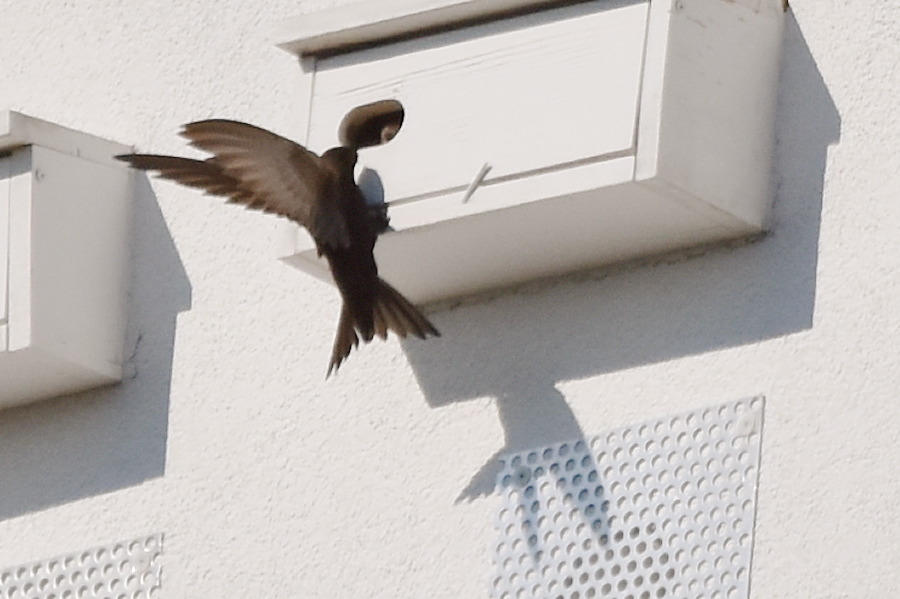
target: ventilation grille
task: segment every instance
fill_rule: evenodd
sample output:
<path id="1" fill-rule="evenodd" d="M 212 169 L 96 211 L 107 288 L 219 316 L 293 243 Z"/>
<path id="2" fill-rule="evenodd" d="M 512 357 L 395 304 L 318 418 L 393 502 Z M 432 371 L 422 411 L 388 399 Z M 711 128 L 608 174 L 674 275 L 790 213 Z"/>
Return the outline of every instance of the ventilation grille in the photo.
<path id="1" fill-rule="evenodd" d="M 748 597 L 761 430 L 764 398 L 756 397 L 623 428 L 582 439 L 508 455 L 498 476 L 498 490 L 502 503 L 496 517 L 498 538 L 492 550 L 496 570 L 491 582 L 492 599 L 584 599 L 608 597 L 619 599 L 736 599 Z"/>
<path id="2" fill-rule="evenodd" d="M 162 533 L 94 548 L 24 565 L 8 568 L 0 572 L 0 599 L 158 599 L 160 595 L 162 540 Z"/>

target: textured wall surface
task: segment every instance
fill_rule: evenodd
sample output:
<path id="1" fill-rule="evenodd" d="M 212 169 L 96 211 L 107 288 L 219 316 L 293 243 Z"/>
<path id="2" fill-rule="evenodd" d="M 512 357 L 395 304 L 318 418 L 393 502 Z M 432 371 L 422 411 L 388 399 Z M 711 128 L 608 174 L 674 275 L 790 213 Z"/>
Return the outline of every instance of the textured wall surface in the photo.
<path id="1" fill-rule="evenodd" d="M 766 395 L 751 585 L 753 598 L 900 596 L 898 478 L 900 299 L 900 121 L 896 100 L 900 90 L 900 8 L 883 0 L 795 0 L 787 22 L 777 124 L 773 233 L 754 244 L 541 283 L 432 314 L 444 337 L 433 343 L 377 343 L 353 355 L 335 380 L 323 380 L 339 305 L 333 289 L 275 260 L 279 223 L 169 184 L 138 177 L 128 346 L 129 378 L 120 386 L 0 412 L 0 569 L 159 532 L 166 534 L 162 597 L 486 597 L 498 498 L 491 493 L 499 455 L 749 396 Z M 0 105 L 147 150 L 180 152 L 179 125 L 211 116 L 238 118 L 296 137 L 303 126 L 302 74 L 295 60 L 267 40 L 271 22 L 328 5 L 326 1 L 0 0 Z"/>

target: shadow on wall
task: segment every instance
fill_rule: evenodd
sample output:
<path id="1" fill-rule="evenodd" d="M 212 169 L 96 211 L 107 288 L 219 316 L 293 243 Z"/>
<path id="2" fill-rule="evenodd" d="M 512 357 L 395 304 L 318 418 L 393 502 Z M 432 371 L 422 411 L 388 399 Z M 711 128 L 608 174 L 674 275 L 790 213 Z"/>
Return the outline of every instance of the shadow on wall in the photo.
<path id="1" fill-rule="evenodd" d="M 787 14 L 780 86 L 776 116 L 775 195 L 771 233 L 763 241 L 734 249 L 715 249 L 694 260 L 601 271 L 567 279 L 548 287 L 530 288 L 479 304 L 467 305 L 439 314 L 435 320 L 445 334 L 440 343 L 407 343 L 404 347 L 430 406 L 437 407 L 482 396 L 496 396 L 499 414 L 505 433 L 505 446 L 476 473 L 458 499 L 488 494 L 493 490 L 500 455 L 585 435 L 555 384 L 784 336 L 812 328 L 815 303 L 817 262 L 823 186 L 828 146 L 840 140 L 840 117 L 792 13 Z"/>
<path id="2" fill-rule="evenodd" d="M 6 519 L 83 498 L 126 488 L 163 475 L 165 467 L 169 399 L 176 315 L 190 308 L 191 288 L 169 232 L 146 178 L 137 177 L 133 222 L 133 268 L 128 310 L 128 325 L 125 344 L 126 368 L 125 380 L 119 385 L 37 403 L 0 412 L 0 519 Z"/>

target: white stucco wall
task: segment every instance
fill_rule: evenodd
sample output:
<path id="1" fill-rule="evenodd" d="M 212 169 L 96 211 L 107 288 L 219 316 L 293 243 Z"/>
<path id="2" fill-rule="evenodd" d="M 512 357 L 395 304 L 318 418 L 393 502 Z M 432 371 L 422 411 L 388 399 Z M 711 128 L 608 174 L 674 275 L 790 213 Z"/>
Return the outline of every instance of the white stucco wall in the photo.
<path id="1" fill-rule="evenodd" d="M 485 597 L 495 499 L 489 495 L 494 455 L 755 394 L 767 395 L 752 576 L 752 597 L 893 597 L 900 596 L 898 480 L 900 301 L 900 122 L 896 99 L 900 91 L 900 10 L 894 2 L 795 0 L 787 22 L 777 122 L 774 217 L 771 236 L 748 246 L 713 250 L 695 257 L 568 277 L 433 314 L 445 337 L 435 342 L 373 344 L 354 354 L 334 380 L 323 380 L 339 306 L 333 289 L 275 260 L 276 219 L 229 207 L 171 184 L 139 178 L 134 227 L 134 267 L 127 353 L 132 355 L 130 378 L 118 387 L 0 412 L 0 568 L 149 533 L 165 532 L 164 597 Z M 295 137 L 302 127 L 301 72 L 294 60 L 267 41 L 271 22 L 328 5 L 328 1 L 0 1 L 0 106 L 153 151 L 181 152 L 177 130 L 184 122 L 215 116 L 242 119 Z"/>

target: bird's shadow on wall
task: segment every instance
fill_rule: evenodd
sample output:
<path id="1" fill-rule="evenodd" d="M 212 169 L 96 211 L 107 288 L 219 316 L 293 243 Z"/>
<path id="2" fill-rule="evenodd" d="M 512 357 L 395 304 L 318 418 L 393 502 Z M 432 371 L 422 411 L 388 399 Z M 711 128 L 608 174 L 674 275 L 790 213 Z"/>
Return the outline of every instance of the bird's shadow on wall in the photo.
<path id="1" fill-rule="evenodd" d="M 760 241 L 739 247 L 714 249 L 695 259 L 603 271 L 567 278 L 550 285 L 530 287 L 489 300 L 436 313 L 433 318 L 445 336 L 437 343 L 405 342 L 404 349 L 430 406 L 437 408 L 456 402 L 487 396 L 496 398 L 506 443 L 472 478 L 458 499 L 469 499 L 492 492 L 499 467 L 498 455 L 585 436 L 556 382 L 579 379 L 776 338 L 811 329 L 815 306 L 817 261 L 823 187 L 828 147 L 840 141 L 840 116 L 793 14 L 787 13 L 776 118 L 773 219 L 770 233 Z"/>
<path id="2" fill-rule="evenodd" d="M 121 384 L 0 411 L 0 520 L 136 485 L 164 474 L 167 442 L 169 397 L 175 332 L 176 314 L 191 308 L 191 288 L 173 241 L 146 177 L 135 173 L 132 227 L 132 271 L 128 302 L 128 322 L 124 347 L 125 375 Z"/>

